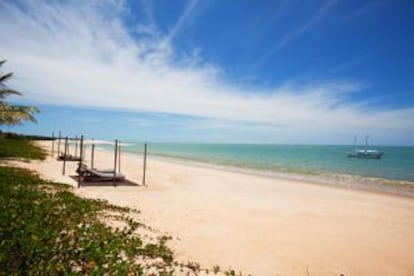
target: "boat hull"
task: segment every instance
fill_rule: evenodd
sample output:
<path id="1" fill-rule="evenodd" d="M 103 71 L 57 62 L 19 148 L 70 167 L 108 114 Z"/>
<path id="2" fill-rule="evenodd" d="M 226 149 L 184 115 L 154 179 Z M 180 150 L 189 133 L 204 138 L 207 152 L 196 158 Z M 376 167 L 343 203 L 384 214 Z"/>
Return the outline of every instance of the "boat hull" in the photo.
<path id="1" fill-rule="evenodd" d="M 379 152 L 371 153 L 373 152 L 348 152 L 347 155 L 347 157 L 354 158 L 371 159 L 381 159 L 383 153 Z"/>

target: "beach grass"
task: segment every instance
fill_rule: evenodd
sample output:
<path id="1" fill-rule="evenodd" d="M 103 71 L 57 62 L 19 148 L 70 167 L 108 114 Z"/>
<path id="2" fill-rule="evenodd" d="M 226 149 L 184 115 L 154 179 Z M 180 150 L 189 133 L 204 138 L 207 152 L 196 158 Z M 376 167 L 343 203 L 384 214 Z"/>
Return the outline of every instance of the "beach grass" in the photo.
<path id="1" fill-rule="evenodd" d="M 43 160 L 46 158 L 47 154 L 45 150 L 38 146 L 31 140 L 23 137 L 21 138 L 14 138 L 16 137 L 11 138 L 5 135 L 0 135 L 0 158 L 18 158 L 26 160 L 30 160 L 32 159 L 39 160 Z"/>

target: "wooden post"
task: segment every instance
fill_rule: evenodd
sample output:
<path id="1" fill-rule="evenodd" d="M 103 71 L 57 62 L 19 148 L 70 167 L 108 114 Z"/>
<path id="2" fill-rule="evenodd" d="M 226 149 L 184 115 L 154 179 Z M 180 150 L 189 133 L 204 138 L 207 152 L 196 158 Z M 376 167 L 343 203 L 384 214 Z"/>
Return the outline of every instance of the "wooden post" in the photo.
<path id="1" fill-rule="evenodd" d="M 145 181 L 146 179 L 146 167 L 147 151 L 147 145 L 145 142 L 144 147 L 144 155 L 143 170 L 143 177 L 142 182 L 145 187 L 146 185 Z"/>
<path id="2" fill-rule="evenodd" d="M 67 155 L 68 141 L 68 137 L 66 137 L 65 140 L 64 154 L 63 157 L 63 164 L 62 175 L 65 175 L 65 171 L 66 161 Z"/>
<path id="3" fill-rule="evenodd" d="M 115 181 L 117 169 L 117 161 L 118 153 L 117 155 L 118 149 L 118 141 L 116 138 L 115 142 L 115 146 L 114 163 L 113 180 L 113 185 L 116 186 Z"/>
<path id="4" fill-rule="evenodd" d="M 58 157 L 60 153 L 60 149 L 61 137 L 61 131 L 59 131 L 58 144 Z"/>
<path id="5" fill-rule="evenodd" d="M 54 132 L 52 132 L 52 150 L 51 155 L 53 159 L 54 156 L 54 147 L 55 139 Z"/>
<path id="6" fill-rule="evenodd" d="M 80 188 L 81 184 L 81 169 L 83 157 L 83 135 L 81 135 L 80 142 L 80 158 L 78 166 L 79 170 L 78 179 L 78 188 Z"/>
<path id="7" fill-rule="evenodd" d="M 93 144 L 92 143 L 91 154 L 91 169 L 95 168 L 94 167 L 94 153 L 95 149 L 94 138 L 92 138 Z"/>
<path id="8" fill-rule="evenodd" d="M 82 155 L 80 157 L 83 161 L 84 157 L 86 150 L 85 151 L 86 146 L 83 142 L 82 140 L 81 151 Z"/>
<path id="9" fill-rule="evenodd" d="M 82 162 L 84 158 L 85 150 L 85 146 L 83 142 L 84 138 L 83 139 L 83 135 L 81 135 L 80 140 L 80 157 L 79 155 L 81 162 Z"/>
<path id="10" fill-rule="evenodd" d="M 77 156 L 78 148 L 78 138 L 79 137 L 75 136 L 75 152 L 74 156 L 76 157 Z"/>
<path id="11" fill-rule="evenodd" d="M 121 171 L 121 141 L 119 141 L 118 150 L 118 173 L 122 172 Z"/>

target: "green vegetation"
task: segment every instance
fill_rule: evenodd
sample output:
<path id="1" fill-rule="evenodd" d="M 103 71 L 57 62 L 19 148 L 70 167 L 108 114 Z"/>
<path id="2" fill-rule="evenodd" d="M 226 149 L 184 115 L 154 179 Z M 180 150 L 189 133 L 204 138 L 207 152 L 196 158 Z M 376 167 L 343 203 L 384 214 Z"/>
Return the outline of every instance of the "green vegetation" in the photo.
<path id="1" fill-rule="evenodd" d="M 35 113 L 40 112 L 36 107 L 32 106 L 12 105 L 8 104 L 5 100 L 6 97 L 12 95 L 22 96 L 22 93 L 9 88 L 4 83 L 12 77 L 13 73 L 8 73 L 4 75 L 0 75 L 0 125 L 17 125 L 24 121 L 28 121 L 37 122 L 33 115 Z M 5 60 L 0 61 L 0 67 L 5 63 Z"/>
<path id="2" fill-rule="evenodd" d="M 0 134 L 0 158 L 18 158 L 29 159 L 44 160 L 48 154 L 42 148 L 36 145 L 33 141 L 21 138 L 22 139 L 15 139 L 7 138 L 7 136 Z"/>
<path id="3" fill-rule="evenodd" d="M 0 136 L 3 136 L 4 138 L 26 140 L 49 140 L 56 139 L 50 136 L 32 135 L 28 135 L 15 133 L 11 132 L 1 132 L 1 129 L 0 132 Z"/>
<path id="4" fill-rule="evenodd" d="M 165 244 L 168 238 L 162 237 L 155 243 L 144 243 L 142 239 L 133 233 L 141 224 L 135 223 L 124 214 L 129 210 L 110 205 L 103 201 L 80 198 L 74 195 L 66 185 L 44 181 L 32 172 L 24 169 L 12 167 L 0 167 L 0 234 L 0 266 L 5 274 L 55 274 L 67 272 L 100 274 L 104 273 L 115 274 L 127 274 L 142 275 L 144 270 L 151 267 L 151 260 L 157 259 L 157 269 L 166 273 L 173 260 L 173 253 Z M 97 218 L 105 212 L 120 213 L 117 217 L 122 219 L 126 226 L 122 229 L 112 229 Z"/>

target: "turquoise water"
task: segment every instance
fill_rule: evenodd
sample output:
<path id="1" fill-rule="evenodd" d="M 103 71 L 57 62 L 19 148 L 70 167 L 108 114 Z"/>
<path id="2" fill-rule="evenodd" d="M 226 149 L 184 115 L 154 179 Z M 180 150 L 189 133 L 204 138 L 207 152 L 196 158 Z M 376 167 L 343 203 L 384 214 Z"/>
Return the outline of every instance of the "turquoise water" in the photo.
<path id="1" fill-rule="evenodd" d="M 349 158 L 345 156 L 346 151 L 352 150 L 352 146 L 329 146 L 291 145 L 217 144 L 166 143 L 149 143 L 148 148 L 148 154 L 192 160 L 213 164 L 224 165 L 274 172 L 290 172 L 310 174 L 327 173 L 336 173 L 389 179 L 414 181 L 414 147 L 374 147 L 385 153 L 381 160 Z M 142 152 L 143 144 L 130 144 L 123 149 L 130 152 Z"/>

